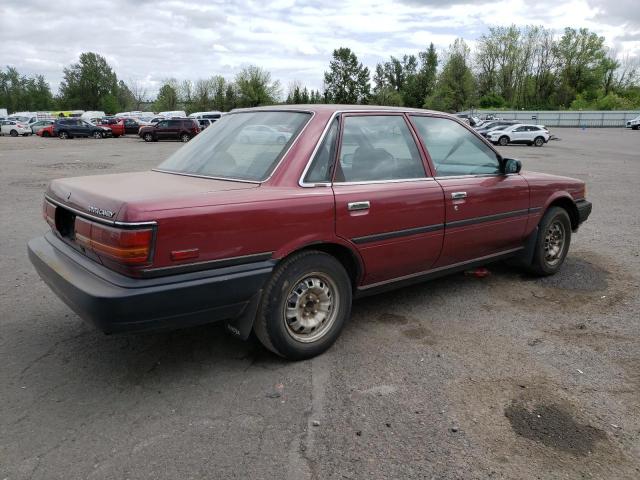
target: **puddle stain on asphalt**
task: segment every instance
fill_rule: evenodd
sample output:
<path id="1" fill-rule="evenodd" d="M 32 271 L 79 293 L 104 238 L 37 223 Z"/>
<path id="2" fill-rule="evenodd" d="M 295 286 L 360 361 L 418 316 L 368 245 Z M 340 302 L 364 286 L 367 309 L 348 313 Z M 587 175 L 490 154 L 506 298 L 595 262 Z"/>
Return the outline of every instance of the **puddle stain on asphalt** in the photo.
<path id="1" fill-rule="evenodd" d="M 112 168 L 114 164 L 103 162 L 61 162 L 49 164 L 40 164 L 36 165 L 37 167 L 53 169 L 66 169 L 93 170 L 103 170 Z"/>
<path id="2" fill-rule="evenodd" d="M 388 324 L 399 325 L 404 325 L 408 324 L 408 320 L 405 316 L 399 315 L 392 313 L 384 312 L 378 316 L 378 321 L 382 323 Z"/>
<path id="3" fill-rule="evenodd" d="M 549 447 L 579 456 L 585 456 L 593 452 L 597 443 L 607 439 L 605 432 L 595 427 L 577 422 L 569 412 L 556 405 L 537 404 L 530 410 L 522 403 L 514 401 L 503 412 L 510 422 L 512 428 L 517 435 L 543 444 Z"/>
<path id="4" fill-rule="evenodd" d="M 422 340 L 423 344 L 432 345 L 436 344 L 435 336 L 430 330 L 422 326 L 415 326 L 402 330 L 402 334 L 409 339 Z"/>

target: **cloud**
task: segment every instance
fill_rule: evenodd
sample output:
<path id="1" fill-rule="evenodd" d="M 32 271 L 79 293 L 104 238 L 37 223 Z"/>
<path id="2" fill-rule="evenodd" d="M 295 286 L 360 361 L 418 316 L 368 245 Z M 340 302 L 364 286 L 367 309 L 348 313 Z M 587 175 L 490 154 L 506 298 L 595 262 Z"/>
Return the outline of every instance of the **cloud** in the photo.
<path id="1" fill-rule="evenodd" d="M 313 88 L 322 88 L 323 73 L 335 48 L 346 46 L 354 50 L 363 63 L 373 69 L 377 63 L 392 55 L 399 56 L 424 50 L 431 41 L 440 49 L 445 49 L 456 37 L 463 37 L 471 44 L 491 26 L 541 24 L 560 33 L 565 26 L 583 26 L 604 35 L 610 45 L 633 54 L 640 53 L 638 10 L 632 0 L 570 0 L 563 2 L 540 0 L 533 5 L 525 0 L 455 0 L 451 1 L 407 0 L 399 3 L 392 0 L 353 0 L 336 5 L 325 0 L 288 0 L 262 1 L 252 0 L 191 2 L 186 0 L 145 0 L 133 2 L 122 0 L 65 0 L 64 5 L 50 0 L 21 0 L 21 2 L 0 2 L 0 45 L 2 49 L 2 63 L 14 66 L 23 74 L 43 74 L 55 90 L 59 85 L 64 67 L 76 61 L 81 52 L 93 51 L 105 56 L 121 79 L 136 81 L 154 93 L 165 78 L 196 79 L 219 75 L 231 79 L 244 65 L 255 64 L 268 70 L 285 85 L 296 79 Z"/>

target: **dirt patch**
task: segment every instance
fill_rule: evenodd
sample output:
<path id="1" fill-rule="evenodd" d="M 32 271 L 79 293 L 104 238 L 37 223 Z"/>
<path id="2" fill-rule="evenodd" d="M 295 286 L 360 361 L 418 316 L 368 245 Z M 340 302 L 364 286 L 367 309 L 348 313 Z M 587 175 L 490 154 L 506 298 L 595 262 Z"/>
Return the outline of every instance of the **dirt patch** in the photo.
<path id="1" fill-rule="evenodd" d="M 596 292 L 606 290 L 609 284 L 610 272 L 601 266 L 579 257 L 567 257 L 562 269 L 555 275 L 539 279 L 535 282 L 543 287 L 584 292 Z"/>
<path id="2" fill-rule="evenodd" d="M 593 452 L 597 442 L 607 439 L 605 432 L 595 427 L 577 422 L 569 412 L 556 405 L 537 404 L 530 410 L 522 403 L 514 401 L 505 409 L 504 414 L 510 422 L 513 430 L 518 435 L 556 449 L 579 456 L 585 456 Z"/>
<path id="3" fill-rule="evenodd" d="M 422 326 L 415 326 L 408 328 L 401 331 L 402 335 L 410 339 L 418 340 L 422 340 L 423 343 L 429 345 L 434 345 L 436 342 L 434 334 L 428 329 Z"/>
<path id="4" fill-rule="evenodd" d="M 386 312 L 384 312 L 378 316 L 377 320 L 382 323 L 394 325 L 404 325 L 408 324 L 408 319 L 404 316 Z"/>
<path id="5" fill-rule="evenodd" d="M 12 186 L 23 188 L 43 190 L 46 188 L 49 182 L 47 181 L 33 181 L 24 180 L 20 181 L 15 181 L 8 184 Z"/>
<path id="6" fill-rule="evenodd" d="M 38 167 L 60 170 L 62 169 L 91 170 L 103 170 L 112 168 L 114 164 L 103 162 L 56 162 L 58 163 L 46 164 L 37 164 Z"/>

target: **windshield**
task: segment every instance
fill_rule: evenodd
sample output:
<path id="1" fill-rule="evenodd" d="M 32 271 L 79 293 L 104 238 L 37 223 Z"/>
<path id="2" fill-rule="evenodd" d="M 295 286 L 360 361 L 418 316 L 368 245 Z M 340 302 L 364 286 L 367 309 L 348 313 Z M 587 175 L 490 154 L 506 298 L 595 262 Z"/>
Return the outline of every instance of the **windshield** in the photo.
<path id="1" fill-rule="evenodd" d="M 176 152 L 157 168 L 172 172 L 251 181 L 263 181 L 270 175 L 288 147 L 311 118 L 311 114 L 302 112 L 270 111 L 256 111 L 229 114 L 213 124 Z"/>

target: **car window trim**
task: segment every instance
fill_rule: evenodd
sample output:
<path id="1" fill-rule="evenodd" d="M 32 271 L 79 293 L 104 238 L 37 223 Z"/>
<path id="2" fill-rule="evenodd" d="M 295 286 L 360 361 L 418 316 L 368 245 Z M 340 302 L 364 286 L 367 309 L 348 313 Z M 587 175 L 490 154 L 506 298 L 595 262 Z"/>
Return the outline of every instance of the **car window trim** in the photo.
<path id="1" fill-rule="evenodd" d="M 461 125 L 478 138 L 494 152 L 499 163 L 500 168 L 502 169 L 504 160 L 502 156 L 486 138 L 479 134 L 472 128 L 456 118 L 453 118 L 447 115 L 434 113 L 408 112 L 407 117 L 417 134 L 418 131 L 411 117 L 415 116 L 420 117 L 440 118 L 453 121 Z M 500 173 L 484 174 L 467 174 L 455 175 L 437 176 L 437 170 L 429 152 L 420 135 L 416 135 L 421 146 L 429 163 L 430 168 L 435 174 L 434 179 L 467 178 L 484 177 L 513 175 L 511 174 Z"/>
<path id="2" fill-rule="evenodd" d="M 269 176 L 262 180 L 255 180 L 241 179 L 230 177 L 224 177 L 192 174 L 155 168 L 151 169 L 153 171 L 200 178 L 205 178 L 219 180 L 225 180 L 246 183 L 257 184 L 259 185 L 268 182 L 279 168 L 291 150 L 302 136 L 304 132 L 314 119 L 316 112 L 314 111 L 299 109 L 264 109 L 254 110 L 243 109 L 236 111 L 228 112 L 225 116 L 256 111 L 265 112 L 280 112 L 303 113 L 311 114 L 310 116 L 305 124 L 290 144 L 286 151 L 282 154 L 280 159 L 276 165 L 271 170 Z"/>

